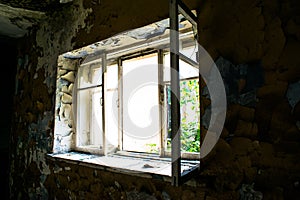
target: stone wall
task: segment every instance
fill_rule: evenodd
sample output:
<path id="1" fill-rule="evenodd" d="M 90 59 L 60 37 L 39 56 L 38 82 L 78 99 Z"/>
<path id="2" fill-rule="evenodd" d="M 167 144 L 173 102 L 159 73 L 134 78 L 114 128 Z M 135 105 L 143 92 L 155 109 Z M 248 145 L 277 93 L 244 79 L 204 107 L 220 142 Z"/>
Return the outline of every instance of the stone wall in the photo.
<path id="1" fill-rule="evenodd" d="M 238 102 L 229 101 L 225 125 L 221 137 L 214 150 L 204 163 L 202 175 L 215 177 L 213 184 L 216 190 L 228 194 L 232 191 L 241 191 L 247 185 L 255 184 L 253 189 L 262 192 L 264 199 L 296 199 L 299 194 L 299 180 L 300 164 L 298 159 L 300 151 L 299 145 L 300 137 L 299 126 L 296 125 L 299 120 L 296 108 L 300 101 L 295 106 L 287 95 L 293 84 L 299 88 L 300 71 L 298 67 L 300 63 L 299 56 L 295 55 L 300 51 L 299 34 L 299 16 L 296 11 L 300 10 L 300 4 L 296 1 L 284 1 L 280 2 L 274 1 L 204 1 L 199 10 L 200 42 L 212 56 L 216 60 L 222 57 L 235 66 L 238 72 L 243 65 L 247 65 L 249 71 L 251 67 L 261 66 L 263 70 L 263 84 L 253 89 L 255 95 L 252 103 L 244 105 Z M 238 87 L 247 84 L 239 81 L 251 81 L 251 77 L 235 80 Z M 252 79 L 257 81 L 260 77 L 260 73 L 255 73 Z M 299 99 L 297 92 L 293 92 L 293 99 Z"/>
<path id="2" fill-rule="evenodd" d="M 261 199 L 295 199 L 299 196 L 300 166 L 299 160 L 300 152 L 299 114 L 300 103 L 291 103 L 286 94 L 300 78 L 300 70 L 296 68 L 300 64 L 299 55 L 299 4 L 297 0 L 273 1 L 255 1 L 251 0 L 241 1 L 224 1 L 218 0 L 206 1 L 196 4 L 193 0 L 190 5 L 198 10 L 200 44 L 208 51 L 215 60 L 222 57 L 236 66 L 246 65 L 250 66 L 253 61 L 260 61 L 263 71 L 264 82 L 255 91 L 255 103 L 249 106 L 233 102 L 229 104 L 225 126 L 222 135 L 213 152 L 202 162 L 201 173 L 185 185 L 176 188 L 165 182 L 100 170 L 75 163 L 58 162 L 47 158 L 46 154 L 52 152 L 54 137 L 55 100 L 57 67 L 57 58 L 62 53 L 106 38 L 118 32 L 144 25 L 165 18 L 168 12 L 167 5 L 161 5 L 156 1 L 151 1 L 150 6 L 140 3 L 133 5 L 127 2 L 112 3 L 108 1 L 93 1 L 75 1 L 53 12 L 46 13 L 47 17 L 19 43 L 19 53 L 17 70 L 16 91 L 14 98 L 13 129 L 11 140 L 10 186 L 11 198 L 28 199 L 57 199 L 89 197 L 91 199 L 230 199 Z M 68 113 L 65 109 L 61 115 L 67 117 Z M 243 85 L 243 80 L 237 83 Z"/>
<path id="3" fill-rule="evenodd" d="M 74 135 L 75 129 L 74 125 L 73 104 L 72 106 L 73 100 L 73 90 L 75 82 L 75 78 L 77 73 L 77 69 L 79 65 L 79 59 L 67 59 L 60 55 L 58 59 L 57 75 L 56 92 L 55 115 L 55 123 L 54 134 L 53 153 L 58 153 L 70 151 L 72 149 L 74 149 Z"/>

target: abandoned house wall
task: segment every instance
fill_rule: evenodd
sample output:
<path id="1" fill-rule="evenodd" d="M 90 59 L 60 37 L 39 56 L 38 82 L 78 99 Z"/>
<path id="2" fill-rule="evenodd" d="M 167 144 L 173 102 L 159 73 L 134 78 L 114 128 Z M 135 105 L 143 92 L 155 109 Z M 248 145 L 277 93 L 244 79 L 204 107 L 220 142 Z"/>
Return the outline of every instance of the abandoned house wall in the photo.
<path id="1" fill-rule="evenodd" d="M 260 0 L 230 1 L 215 0 L 198 3 L 191 1 L 189 5 L 198 10 L 200 44 L 207 50 L 216 61 L 237 71 L 239 76 L 235 77 L 234 86 L 228 86 L 235 96 L 229 100 L 226 122 L 221 137 L 214 150 L 203 162 L 201 173 L 187 184 L 177 188 L 165 182 L 100 170 L 80 165 L 54 161 L 47 158 L 46 154 L 52 151 L 54 137 L 53 132 L 54 127 L 55 95 L 58 56 L 65 52 L 106 38 L 120 32 L 166 18 L 168 14 L 168 4 L 160 1 L 138 2 L 123 1 L 113 2 L 106 0 L 102 1 L 74 1 L 46 14 L 46 19 L 33 29 L 19 44 L 19 51 L 17 63 L 16 88 L 14 99 L 13 127 L 11 139 L 10 176 L 10 198 L 35 199 L 60 199 L 84 197 L 90 199 L 207 199 L 245 199 L 250 195 L 259 199 L 295 199 L 299 196 L 300 166 L 299 160 L 300 152 L 299 144 L 300 140 L 299 123 L 300 109 L 299 96 L 295 95 L 299 89 L 300 70 L 296 67 L 300 64 L 299 27 L 299 4 L 297 0 L 273 1 Z M 247 92 L 252 92 L 247 102 L 242 99 Z M 205 106 L 209 106 L 209 101 L 204 101 Z"/>

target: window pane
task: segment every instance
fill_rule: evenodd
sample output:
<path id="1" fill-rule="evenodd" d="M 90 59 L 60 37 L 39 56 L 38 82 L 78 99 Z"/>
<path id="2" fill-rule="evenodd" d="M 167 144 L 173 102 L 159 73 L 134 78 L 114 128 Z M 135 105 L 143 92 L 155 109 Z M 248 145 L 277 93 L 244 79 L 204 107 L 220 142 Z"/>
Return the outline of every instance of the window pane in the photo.
<path id="1" fill-rule="evenodd" d="M 185 57 L 189 59 L 191 59 L 192 62 L 198 63 L 197 57 L 198 47 L 198 43 L 196 38 L 197 34 L 197 28 L 192 26 L 192 23 L 185 19 L 180 13 L 179 18 L 181 21 L 179 25 L 179 53 L 183 55 Z"/>
<path id="2" fill-rule="evenodd" d="M 86 88 L 89 87 L 93 87 L 102 84 L 102 73 L 100 61 L 99 62 L 88 65 L 84 65 L 80 66 L 78 73 L 78 89 Z"/>
<path id="3" fill-rule="evenodd" d="M 107 69 L 106 77 L 107 77 L 105 84 L 105 85 L 108 90 L 111 89 L 117 89 L 118 87 L 118 66 L 116 65 L 110 65 L 112 66 L 108 66 Z"/>
<path id="4" fill-rule="evenodd" d="M 179 60 L 179 75 L 181 80 L 193 77 L 198 77 L 199 75 L 199 70 L 186 62 L 180 59 Z M 170 53 L 166 53 L 164 56 L 164 82 L 170 82 Z"/>
<path id="5" fill-rule="evenodd" d="M 199 93 L 199 83 L 198 76 L 199 78 L 199 73 L 198 69 L 184 61 L 180 60 L 179 61 L 180 88 L 180 96 L 181 130 L 181 148 L 182 152 L 199 152 L 200 132 L 200 116 Z M 171 151 L 171 118 L 170 114 L 171 96 L 171 92 L 169 84 L 170 78 L 170 54 L 168 53 L 163 57 L 165 58 L 164 73 L 164 80 L 166 85 L 165 94 L 165 100 L 167 103 L 167 110 L 169 110 L 165 114 L 168 120 L 167 127 L 168 133 L 166 141 L 165 148 L 167 151 Z"/>
<path id="6" fill-rule="evenodd" d="M 105 84 L 106 88 L 105 95 L 105 115 L 106 145 L 106 150 L 108 153 L 113 152 L 117 149 L 118 145 L 118 67 L 117 65 L 107 66 L 107 72 L 105 78 Z"/>
<path id="7" fill-rule="evenodd" d="M 123 150 L 145 152 L 158 153 L 159 139 L 159 135 L 160 131 L 159 126 L 159 117 L 158 94 L 158 72 L 157 55 L 149 55 L 129 60 L 123 62 L 123 139 Z"/>
<path id="8" fill-rule="evenodd" d="M 84 90 L 79 90 L 77 94 L 77 117 L 78 115 L 77 122 L 77 132 L 78 136 L 77 141 L 77 146 L 88 146 L 95 147 L 99 148 L 103 144 L 102 139 L 102 107 L 100 103 L 101 99 L 101 87 L 97 87 Z"/>

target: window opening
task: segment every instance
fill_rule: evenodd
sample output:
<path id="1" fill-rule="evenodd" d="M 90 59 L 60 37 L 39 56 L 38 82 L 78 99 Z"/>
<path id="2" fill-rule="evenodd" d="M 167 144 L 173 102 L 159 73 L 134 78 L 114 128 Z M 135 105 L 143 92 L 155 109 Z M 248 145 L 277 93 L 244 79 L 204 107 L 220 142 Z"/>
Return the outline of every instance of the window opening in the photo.
<path id="1" fill-rule="evenodd" d="M 151 25 L 151 32 L 147 32 L 148 28 L 143 27 L 141 36 L 139 28 L 94 44 L 88 47 L 87 55 L 80 64 L 69 72 L 77 74 L 72 95 L 68 90 L 68 101 L 64 102 L 64 85 L 57 88 L 57 105 L 59 116 L 56 116 L 55 132 L 56 136 L 55 143 L 62 143 L 61 131 L 67 132 L 69 126 L 74 133 L 75 143 L 65 149 L 90 153 L 102 156 L 81 155 L 69 152 L 60 158 L 75 159 L 82 156 L 81 160 L 125 170 L 164 175 L 172 179 L 172 185 L 180 185 L 199 168 L 200 164 L 200 91 L 199 82 L 200 84 L 197 38 L 197 28 L 194 15 L 178 0 L 170 0 L 170 23 L 168 19 Z M 70 110 L 70 97 L 73 103 L 74 120 L 67 119 L 61 120 L 61 113 L 66 112 L 61 106 L 61 101 L 68 104 L 68 110 Z M 58 83 L 66 84 L 70 89 L 73 82 L 62 80 L 63 76 L 58 76 Z M 150 85 L 140 85 L 138 79 L 146 79 Z M 142 69 L 147 72 L 150 68 L 151 73 L 132 73 Z M 59 74 L 67 74 L 69 69 L 60 69 Z M 66 53 L 63 57 L 74 59 L 73 55 Z M 83 59 L 78 52 L 73 52 L 78 58 Z M 132 121 L 140 126 L 132 126 Z"/>
<path id="2" fill-rule="evenodd" d="M 103 88 L 101 59 L 100 62 L 94 63 L 90 65 L 84 65 L 79 68 L 76 93 L 77 93 L 77 124 L 77 132 L 78 136 L 76 142 L 76 150 L 84 150 L 87 148 L 92 149 L 97 152 L 103 148 L 103 138 L 102 109 L 103 103 L 102 92 Z"/>
<path id="3" fill-rule="evenodd" d="M 125 100 L 123 103 L 123 150 L 132 151 L 154 153 L 158 153 L 160 132 L 159 125 L 158 87 L 158 75 L 157 54 L 151 54 L 140 57 L 129 59 L 123 61 L 123 99 Z M 139 85 L 140 80 L 147 80 L 147 85 Z M 147 73 L 143 73 L 143 69 L 147 69 Z"/>
<path id="4" fill-rule="evenodd" d="M 105 117 L 106 139 L 106 152 L 109 153 L 115 152 L 119 149 L 118 132 L 118 122 L 115 115 L 114 111 L 118 110 L 118 95 L 113 95 L 118 92 L 118 64 L 114 64 L 107 67 L 107 70 L 104 77 L 105 77 L 105 84 L 106 86 L 104 95 L 105 97 Z"/>

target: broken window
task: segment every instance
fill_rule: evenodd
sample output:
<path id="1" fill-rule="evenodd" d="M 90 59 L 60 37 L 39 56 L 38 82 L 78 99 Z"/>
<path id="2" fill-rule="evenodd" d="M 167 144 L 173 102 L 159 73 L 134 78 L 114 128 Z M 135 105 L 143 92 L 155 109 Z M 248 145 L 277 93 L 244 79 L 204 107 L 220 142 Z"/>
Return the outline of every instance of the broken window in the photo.
<path id="1" fill-rule="evenodd" d="M 183 4 L 179 1 L 170 1 L 170 18 L 150 25 L 119 34 L 108 39 L 62 55 L 64 58 L 74 61 L 75 68 L 60 67 L 58 72 L 56 104 L 57 114 L 55 125 L 54 157 L 73 159 L 93 163 L 116 168 L 122 171 L 132 171 L 149 174 L 161 175 L 170 179 L 174 185 L 179 185 L 190 177 L 192 173 L 198 170 L 200 166 L 200 99 L 198 50 L 197 35 L 197 26 L 194 14 Z M 74 80 L 66 80 L 65 76 L 73 72 Z M 64 137 L 71 138 L 71 144 L 64 144 Z M 64 96 L 68 97 L 68 102 L 63 101 Z M 85 152 L 90 154 L 81 154 L 77 152 Z"/>

